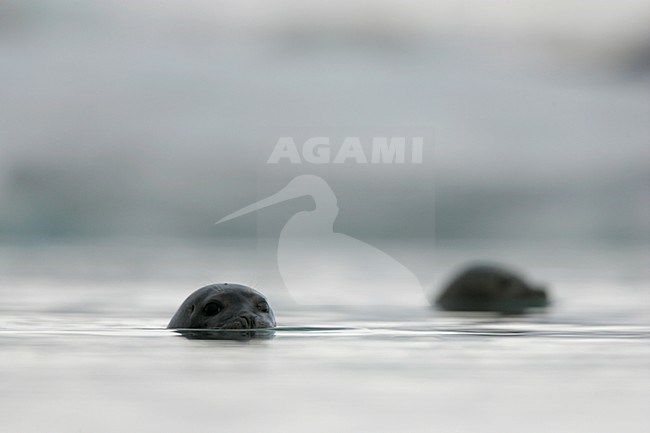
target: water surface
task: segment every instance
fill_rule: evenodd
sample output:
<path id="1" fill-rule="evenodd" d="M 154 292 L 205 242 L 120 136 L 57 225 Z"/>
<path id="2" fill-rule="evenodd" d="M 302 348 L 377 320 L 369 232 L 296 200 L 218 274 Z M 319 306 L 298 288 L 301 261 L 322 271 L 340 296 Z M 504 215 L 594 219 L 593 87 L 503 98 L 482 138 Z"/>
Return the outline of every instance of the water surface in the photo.
<path id="1" fill-rule="evenodd" d="M 646 277 L 624 272 L 594 278 L 554 275 L 552 309 L 524 316 L 509 316 L 445 313 L 427 307 L 355 306 L 300 306 L 270 295 L 279 322 L 272 338 L 245 341 L 189 339 L 164 328 L 179 303 L 195 288 L 182 272 L 193 273 L 197 264 L 179 263 L 178 278 L 156 279 L 148 266 L 142 274 L 115 271 L 115 278 L 76 271 L 56 275 L 33 253 L 34 260 L 23 273 L 15 266 L 0 282 L 0 429 L 4 432 L 226 431 L 305 432 L 433 432 L 647 432 L 650 422 L 647 408 L 650 402 L 650 326 Z M 1 251 L 5 265 L 28 253 L 26 248 Z M 68 261 L 71 253 L 62 250 L 50 260 Z M 113 269 L 118 260 L 107 253 L 103 263 Z M 94 254 L 87 253 L 88 261 L 97 263 Z M 41 262 L 42 272 L 30 268 Z M 443 254 L 438 261 L 452 260 Z"/>

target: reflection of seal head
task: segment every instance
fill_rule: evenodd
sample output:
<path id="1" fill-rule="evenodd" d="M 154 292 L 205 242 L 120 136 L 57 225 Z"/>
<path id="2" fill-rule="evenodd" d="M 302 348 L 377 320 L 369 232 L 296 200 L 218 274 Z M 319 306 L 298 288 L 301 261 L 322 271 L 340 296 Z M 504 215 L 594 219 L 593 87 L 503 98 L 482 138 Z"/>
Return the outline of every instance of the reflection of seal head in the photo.
<path id="1" fill-rule="evenodd" d="M 519 276 L 511 271 L 497 267 L 485 265 L 481 266 L 472 266 L 459 273 L 447 286 L 435 302 L 442 309 L 453 311 L 490 311 L 506 313 L 522 313 L 525 309 L 535 307 L 544 307 L 548 305 L 547 295 L 543 288 L 532 286 Z"/>
<path id="2" fill-rule="evenodd" d="M 265 297 L 260 293 L 248 287 L 241 285 L 224 283 L 210 285 L 197 290 L 184 301 L 169 323 L 168 328 L 205 329 L 258 329 L 275 327 L 275 317 Z"/>

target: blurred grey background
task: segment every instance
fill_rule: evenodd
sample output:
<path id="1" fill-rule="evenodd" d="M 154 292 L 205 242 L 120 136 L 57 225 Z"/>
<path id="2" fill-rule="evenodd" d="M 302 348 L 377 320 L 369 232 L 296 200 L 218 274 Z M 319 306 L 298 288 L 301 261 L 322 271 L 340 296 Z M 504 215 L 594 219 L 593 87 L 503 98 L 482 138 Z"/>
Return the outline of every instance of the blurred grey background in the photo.
<path id="1" fill-rule="evenodd" d="M 0 2 L 0 243 L 39 242 L 61 239 L 164 236 L 191 239 L 257 235 L 253 219 L 215 229 L 214 221 L 283 187 L 295 174 L 322 174 L 339 196 L 341 212 L 336 229 L 365 238 L 435 236 L 436 241 L 598 242 L 648 245 L 650 236 L 650 10 L 648 1 L 520 1 L 516 2 L 452 1 L 331 1 L 320 4 L 291 1 L 107 1 L 97 2 L 20 0 Z M 360 134 L 392 126 L 433 131 L 427 142 L 426 163 L 419 167 L 266 165 L 277 136 L 271 132 L 360 130 Z M 299 200 L 285 208 L 268 211 L 290 214 L 311 204 Z"/>

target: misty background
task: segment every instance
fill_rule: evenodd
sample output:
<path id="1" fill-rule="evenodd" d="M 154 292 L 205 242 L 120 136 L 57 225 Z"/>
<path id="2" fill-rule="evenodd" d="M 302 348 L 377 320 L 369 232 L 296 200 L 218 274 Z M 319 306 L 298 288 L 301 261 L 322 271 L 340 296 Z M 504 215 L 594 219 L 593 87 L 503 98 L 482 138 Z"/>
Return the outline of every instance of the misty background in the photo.
<path id="1" fill-rule="evenodd" d="M 222 217 L 282 188 L 294 175 L 308 173 L 324 176 L 338 196 L 341 211 L 335 229 L 365 239 L 434 239 L 439 243 L 483 241 L 597 243 L 647 245 L 650 238 L 650 9 L 647 1 L 524 1 L 516 2 L 446 1 L 428 2 L 360 1 L 317 4 L 287 1 L 94 2 L 21 0 L 0 3 L 0 242 L 7 244 L 82 239 L 169 237 L 200 240 L 259 236 L 255 215 L 219 228 L 212 224 Z M 265 164 L 279 136 L 303 132 L 374 134 L 394 126 L 404 132 L 426 130 L 425 163 L 420 166 Z M 314 207 L 307 198 L 265 211 L 284 221 L 298 210 Z"/>

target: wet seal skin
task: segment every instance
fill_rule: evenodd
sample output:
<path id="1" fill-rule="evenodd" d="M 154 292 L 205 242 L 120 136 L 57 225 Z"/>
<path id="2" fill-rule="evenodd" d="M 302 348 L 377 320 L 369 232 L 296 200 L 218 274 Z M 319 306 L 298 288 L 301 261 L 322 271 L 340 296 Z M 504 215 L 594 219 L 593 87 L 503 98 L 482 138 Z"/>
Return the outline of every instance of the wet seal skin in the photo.
<path id="1" fill-rule="evenodd" d="M 236 284 L 223 283 L 209 285 L 195 291 L 183 302 L 168 324 L 167 328 L 172 329 L 199 330 L 215 330 L 209 333 L 194 331 L 186 331 L 188 338 L 203 338 L 220 339 L 215 337 L 220 336 L 224 339 L 232 339 L 232 333 L 243 339 L 255 337 L 258 331 L 249 330 L 261 330 L 275 327 L 276 323 L 273 311 L 264 295 L 249 287 Z M 227 332 L 216 332 L 216 330 L 227 330 Z"/>
<path id="2" fill-rule="evenodd" d="M 533 286 L 516 273 L 502 267 L 490 265 L 474 265 L 466 268 L 456 275 L 447 285 L 435 301 L 435 303 L 439 308 L 450 311 L 476 311 L 497 312 L 507 314 L 521 314 L 530 308 L 541 308 L 549 305 L 548 297 L 546 291 L 543 287 Z"/>

